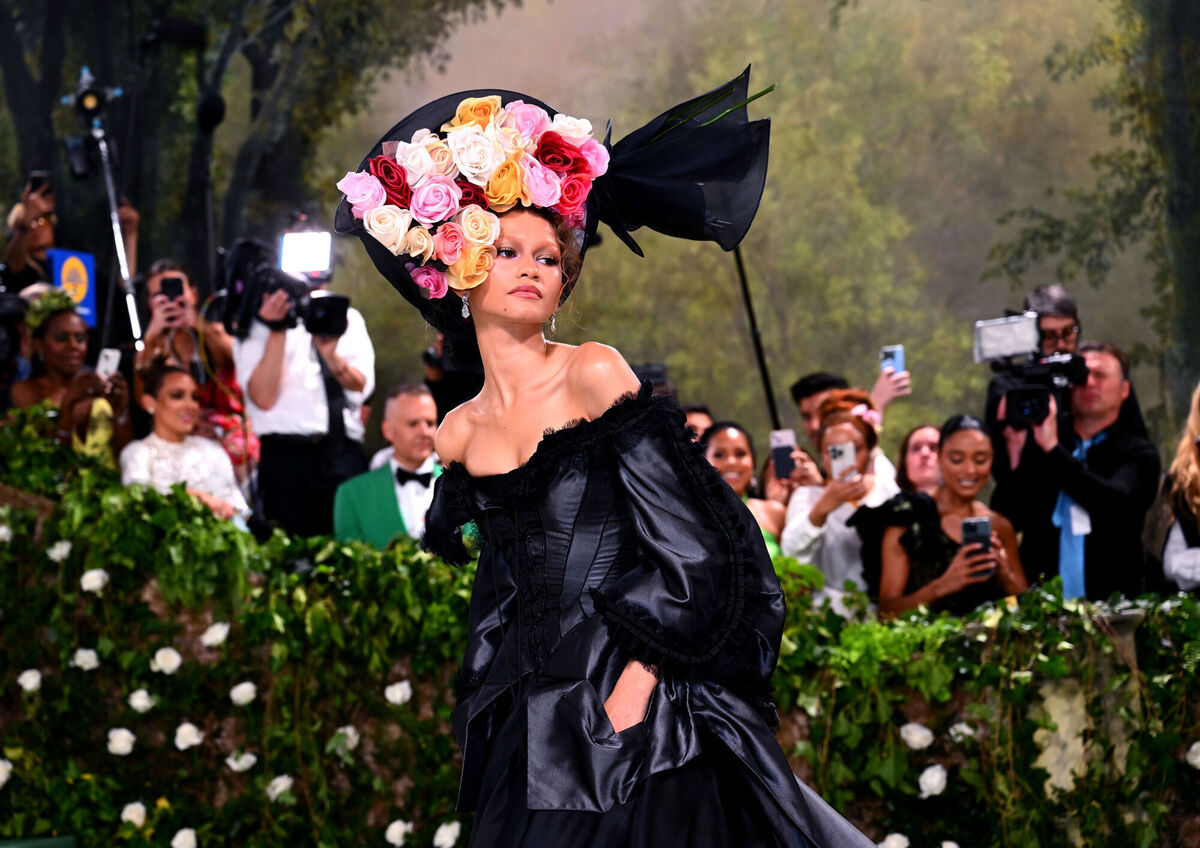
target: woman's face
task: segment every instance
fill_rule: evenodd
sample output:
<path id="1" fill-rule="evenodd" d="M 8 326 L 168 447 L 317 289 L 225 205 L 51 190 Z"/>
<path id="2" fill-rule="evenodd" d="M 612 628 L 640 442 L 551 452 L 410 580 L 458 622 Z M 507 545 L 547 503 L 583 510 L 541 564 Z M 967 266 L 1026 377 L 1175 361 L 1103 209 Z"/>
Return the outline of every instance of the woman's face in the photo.
<path id="1" fill-rule="evenodd" d="M 543 324 L 557 308 L 562 288 L 561 253 L 554 229 L 550 222 L 538 215 L 527 211 L 513 211 L 500 217 L 500 233 L 495 243 L 497 253 L 493 267 L 487 278 L 480 286 L 468 291 L 470 309 L 477 322 L 494 318 L 507 322 Z"/>
<path id="2" fill-rule="evenodd" d="M 939 458 L 939 464 L 943 479 L 943 485 L 957 496 L 966 499 L 974 499 L 990 478 L 993 459 L 993 449 L 989 437 L 979 430 L 968 429 L 956 432 L 948 437 L 943 445 Z"/>
<path id="3" fill-rule="evenodd" d="M 707 444 L 706 456 L 709 461 L 739 496 L 744 495 L 749 489 L 754 471 L 754 460 L 746 435 L 730 427 L 715 432 Z"/>
<path id="4" fill-rule="evenodd" d="M 86 324 L 75 312 L 64 312 L 53 316 L 46 324 L 42 335 L 34 340 L 34 350 L 43 357 L 47 370 L 67 379 L 74 376 L 82 367 L 86 353 L 88 340 Z"/>
<path id="5" fill-rule="evenodd" d="M 830 445 L 850 443 L 854 444 L 857 472 L 861 475 L 866 474 L 870 460 L 870 456 L 865 439 L 859 428 L 848 422 L 834 424 L 825 429 L 821 442 L 823 459 L 827 478 L 832 479 L 830 451 Z"/>
<path id="6" fill-rule="evenodd" d="M 938 453 L 939 430 L 933 427 L 922 427 L 915 431 L 909 438 L 903 459 L 908 478 L 917 490 L 936 488 L 939 482 Z"/>
<path id="7" fill-rule="evenodd" d="M 147 409 L 154 417 L 154 430 L 157 435 L 172 441 L 179 441 L 192 432 L 198 418 L 200 406 L 198 400 L 196 383 L 190 375 L 182 372 L 170 372 L 165 377 L 157 394 L 146 405 Z"/>

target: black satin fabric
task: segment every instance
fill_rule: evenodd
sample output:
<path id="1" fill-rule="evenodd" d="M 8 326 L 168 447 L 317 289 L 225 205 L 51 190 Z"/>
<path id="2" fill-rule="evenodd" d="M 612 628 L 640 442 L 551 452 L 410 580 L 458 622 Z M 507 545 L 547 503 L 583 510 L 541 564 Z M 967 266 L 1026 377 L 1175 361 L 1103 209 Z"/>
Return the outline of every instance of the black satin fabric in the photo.
<path id="1" fill-rule="evenodd" d="M 682 414 L 670 399 L 654 398 L 648 383 L 597 418 L 546 435 L 529 463 L 507 474 L 473 479 L 460 464 L 452 464 L 438 480 L 424 539 L 428 549 L 455 562 L 466 558 L 456 530 L 473 519 L 484 539 L 470 610 L 470 632 L 453 723 L 464 757 L 459 809 L 477 809 L 472 844 L 492 846 L 524 845 L 871 846 L 868 840 L 794 778 L 773 734 L 777 716 L 768 696 L 783 627 L 784 601 L 760 532 L 750 514 L 690 440 Z M 602 704 L 630 658 L 658 665 L 663 673 L 643 722 L 616 734 Z"/>

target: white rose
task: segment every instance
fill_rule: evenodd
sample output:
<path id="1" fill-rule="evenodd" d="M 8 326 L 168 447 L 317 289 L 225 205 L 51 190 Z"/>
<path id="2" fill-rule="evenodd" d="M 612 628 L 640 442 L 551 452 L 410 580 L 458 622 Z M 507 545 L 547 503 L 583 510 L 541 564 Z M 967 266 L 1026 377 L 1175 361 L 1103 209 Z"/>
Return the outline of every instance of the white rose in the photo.
<path id="1" fill-rule="evenodd" d="M 336 734 L 341 734 L 345 741 L 345 746 L 348 751 L 352 751 L 356 749 L 360 742 L 360 735 L 356 728 L 350 724 L 337 729 Z"/>
<path id="2" fill-rule="evenodd" d="M 428 149 L 414 136 L 414 143 L 399 142 L 395 154 L 395 159 L 404 169 L 408 185 L 413 188 L 424 178 L 435 171 L 435 164 Z"/>
<path id="3" fill-rule="evenodd" d="M 965 740 L 974 737 L 976 732 L 973 726 L 964 722 L 957 722 L 949 729 L 949 735 L 954 742 L 961 743 Z"/>
<path id="4" fill-rule="evenodd" d="M 878 848 L 909 848 L 910 843 L 908 838 L 902 834 L 896 833 L 892 833 L 887 835 L 883 841 L 878 844 Z"/>
<path id="5" fill-rule="evenodd" d="M 110 753 L 117 756 L 128 756 L 132 751 L 136 737 L 132 732 L 125 728 L 116 728 L 108 731 L 107 738 L 107 748 Z"/>
<path id="6" fill-rule="evenodd" d="M 47 551 L 48 558 L 57 563 L 62 563 L 69 555 L 73 544 L 67 540 L 60 540 L 50 547 Z"/>
<path id="7" fill-rule="evenodd" d="M 0 788 L 3 788 L 9 780 L 13 769 L 13 764 L 9 759 L 0 758 Z M 403 844 L 402 841 L 398 843 L 393 844 Z"/>
<path id="8" fill-rule="evenodd" d="M 407 679 L 394 684 L 390 685 L 385 688 L 385 697 L 388 702 L 394 705 L 402 705 L 407 703 L 411 700 L 413 693 L 412 685 Z"/>
<path id="9" fill-rule="evenodd" d="M 170 843 L 171 848 L 197 848 L 197 841 L 194 829 L 190 828 L 183 828 L 176 832 Z"/>
<path id="10" fill-rule="evenodd" d="M 40 688 L 42 680 L 42 675 L 39 669 L 27 669 L 20 674 L 17 679 L 18 684 L 22 690 L 28 693 L 37 692 Z"/>
<path id="11" fill-rule="evenodd" d="M 86 570 L 82 575 L 80 582 L 83 591 L 100 595 L 109 581 L 109 574 L 103 569 L 98 568 Z"/>
<path id="12" fill-rule="evenodd" d="M 434 848 L 453 848 L 459 838 L 461 831 L 461 825 L 458 821 L 441 824 L 435 833 L 433 840 L 433 844 Z"/>
<path id="13" fill-rule="evenodd" d="M 942 794 L 947 786 L 947 771 L 942 765 L 936 764 L 926 768 L 919 777 L 918 784 L 921 791 L 919 796 L 923 799 Z"/>
<path id="14" fill-rule="evenodd" d="M 255 765 L 257 761 L 256 755 L 246 752 L 238 754 L 232 754 L 225 759 L 225 764 L 233 771 L 239 773 L 247 771 Z"/>
<path id="15" fill-rule="evenodd" d="M 476 123 L 448 132 L 446 140 L 455 163 L 464 179 L 482 188 L 486 186 L 496 168 L 505 161 L 504 151 L 486 136 Z"/>
<path id="16" fill-rule="evenodd" d="M 132 802 L 123 807 L 120 817 L 121 821 L 131 823 L 138 829 L 142 828 L 145 822 L 146 816 L 146 807 L 140 802 Z"/>
<path id="17" fill-rule="evenodd" d="M 147 712 L 155 706 L 156 700 L 150 695 L 146 689 L 142 688 L 131 693 L 128 699 L 129 706 L 138 713 L 143 713 Z"/>
<path id="18" fill-rule="evenodd" d="M 253 682 L 246 681 L 236 685 L 230 690 L 229 695 L 230 699 L 236 706 L 243 706 L 248 704 L 255 700 L 257 692 L 256 686 Z"/>
<path id="19" fill-rule="evenodd" d="M 582 145 L 592 136 L 593 128 L 589 120 L 576 118 L 562 114 L 556 114 L 551 122 L 550 131 L 556 132 L 566 141 L 577 147 Z"/>
<path id="20" fill-rule="evenodd" d="M 292 776 L 284 774 L 274 777 L 267 786 L 265 791 L 271 801 L 277 800 L 282 794 L 291 790 L 294 782 Z"/>
<path id="21" fill-rule="evenodd" d="M 182 662 L 182 658 L 178 651 L 170 647 L 157 649 L 150 663 L 150 667 L 151 671 L 158 672 L 169 675 L 174 674 L 179 668 Z"/>
<path id="22" fill-rule="evenodd" d="M 406 235 L 412 224 L 412 212 L 394 205 L 388 204 L 371 209 L 363 218 L 363 225 L 373 236 L 391 252 L 397 256 L 400 252 Z"/>
<path id="23" fill-rule="evenodd" d="M 0 525 L 0 542 L 5 543 L 11 542 L 13 538 L 13 532 L 10 526 L 6 525 Z"/>
<path id="24" fill-rule="evenodd" d="M 414 831 L 414 825 L 410 822 L 399 820 L 395 820 L 390 823 L 387 828 L 385 834 L 385 839 L 391 846 L 404 846 L 405 842 L 406 836 Z"/>
<path id="25" fill-rule="evenodd" d="M 944 840 L 941 844 L 940 848 L 960 848 L 957 842 L 949 840 Z"/>
<path id="26" fill-rule="evenodd" d="M 915 750 L 920 750 L 928 747 L 934 742 L 934 736 L 932 732 L 922 725 L 917 723 L 907 723 L 900 728 L 900 735 L 902 739 L 909 748 Z"/>
<path id="27" fill-rule="evenodd" d="M 99 664 L 98 656 L 95 650 L 87 648 L 81 648 L 76 650 L 70 662 L 70 666 L 78 668 L 85 671 L 89 671 L 98 668 Z"/>
<path id="28" fill-rule="evenodd" d="M 1192 744 L 1189 748 L 1186 755 L 1186 762 L 1195 769 L 1200 769 L 1200 740 Z"/>
<path id="29" fill-rule="evenodd" d="M 185 722 L 176 729 L 174 743 L 178 750 L 182 751 L 194 746 L 198 746 L 203 740 L 205 734 L 190 722 Z"/>
<path id="30" fill-rule="evenodd" d="M 213 648 L 221 646 L 227 639 L 230 629 L 230 624 L 223 622 L 217 622 L 208 627 L 200 637 L 201 644 L 206 647 Z"/>

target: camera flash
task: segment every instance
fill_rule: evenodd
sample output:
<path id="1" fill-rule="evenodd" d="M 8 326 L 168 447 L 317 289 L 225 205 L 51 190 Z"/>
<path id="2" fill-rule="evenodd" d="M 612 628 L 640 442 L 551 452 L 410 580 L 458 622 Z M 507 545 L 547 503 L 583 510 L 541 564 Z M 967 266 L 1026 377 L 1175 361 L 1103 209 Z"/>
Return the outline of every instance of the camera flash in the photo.
<path id="1" fill-rule="evenodd" d="M 332 239 L 330 232 L 293 232 L 282 235 L 280 254 L 280 269 L 288 273 L 302 275 L 308 275 L 327 272 L 331 266 Z"/>

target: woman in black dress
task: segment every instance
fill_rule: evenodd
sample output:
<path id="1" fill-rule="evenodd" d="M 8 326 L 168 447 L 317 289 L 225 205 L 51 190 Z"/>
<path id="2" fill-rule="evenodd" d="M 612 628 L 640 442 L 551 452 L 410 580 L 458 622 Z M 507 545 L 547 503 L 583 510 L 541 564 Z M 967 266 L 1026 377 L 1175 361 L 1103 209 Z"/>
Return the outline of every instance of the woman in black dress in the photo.
<path id="1" fill-rule="evenodd" d="M 867 846 L 871 843 L 794 778 L 774 737 L 775 711 L 768 697 L 783 625 L 784 601 L 756 523 L 690 438 L 682 414 L 671 400 L 653 397 L 616 350 L 593 342 L 576 347 L 546 341 L 543 329 L 576 281 L 581 251 L 600 216 L 629 244 L 628 230 L 640 224 L 733 247 L 749 226 L 765 176 L 766 126 L 745 120 L 745 75 L 717 92 L 678 107 L 612 149 L 612 170 L 638 165 L 654 191 L 631 205 L 629 187 L 638 180 L 595 184 L 584 221 L 523 201 L 498 216 L 490 268 L 469 278 L 445 262 L 450 293 L 418 267 L 404 268 L 387 242 L 354 222 L 351 198 L 338 209 L 338 229 L 359 235 L 381 271 L 462 351 L 477 349 L 486 379 L 479 395 L 445 416 L 436 447 L 446 465 L 427 519 L 425 546 L 452 562 L 468 561 L 458 529 L 474 520 L 482 538 L 454 725 L 464 756 L 459 808 L 477 810 L 471 842 L 488 846 L 529 845 Z M 463 114 L 460 94 L 424 108 L 384 138 L 399 138 Z M 515 93 L 501 92 L 501 102 L 535 103 Z M 674 215 L 646 217 L 656 205 L 673 208 Z"/>

